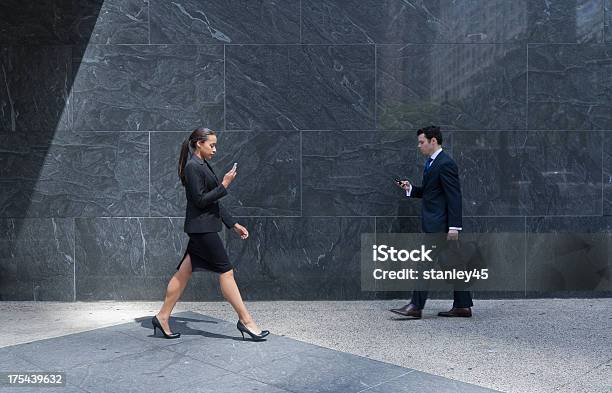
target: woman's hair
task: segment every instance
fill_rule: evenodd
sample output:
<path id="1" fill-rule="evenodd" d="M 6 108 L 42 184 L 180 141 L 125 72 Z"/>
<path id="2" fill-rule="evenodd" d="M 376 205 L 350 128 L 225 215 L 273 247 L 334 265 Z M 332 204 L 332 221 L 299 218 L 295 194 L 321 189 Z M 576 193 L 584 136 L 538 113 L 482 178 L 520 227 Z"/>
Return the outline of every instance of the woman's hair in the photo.
<path id="1" fill-rule="evenodd" d="M 178 168 L 178 174 L 182 184 L 184 187 L 186 183 L 184 172 L 184 169 L 188 159 L 189 159 L 189 152 L 194 154 L 197 141 L 203 140 L 207 140 L 209 135 L 215 135 L 215 132 L 207 128 L 203 127 L 199 127 L 192 131 L 189 137 L 183 141 L 180 152 Z"/>

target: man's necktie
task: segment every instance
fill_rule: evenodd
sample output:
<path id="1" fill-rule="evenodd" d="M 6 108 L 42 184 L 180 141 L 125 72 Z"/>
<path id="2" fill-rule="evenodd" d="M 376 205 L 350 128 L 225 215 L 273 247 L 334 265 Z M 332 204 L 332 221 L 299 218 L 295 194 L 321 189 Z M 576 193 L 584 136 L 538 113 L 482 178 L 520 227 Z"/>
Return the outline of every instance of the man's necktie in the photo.
<path id="1" fill-rule="evenodd" d="M 430 166 L 433 161 L 434 160 L 430 157 L 425 164 L 424 168 L 424 172 L 427 172 L 429 170 Z"/>

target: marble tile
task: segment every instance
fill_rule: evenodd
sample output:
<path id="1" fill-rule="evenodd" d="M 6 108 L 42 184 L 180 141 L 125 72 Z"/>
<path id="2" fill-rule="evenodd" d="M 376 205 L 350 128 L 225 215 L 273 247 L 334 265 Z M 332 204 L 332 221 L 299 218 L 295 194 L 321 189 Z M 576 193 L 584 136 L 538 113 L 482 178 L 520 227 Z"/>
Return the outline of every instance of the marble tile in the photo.
<path id="1" fill-rule="evenodd" d="M 537 0 L 525 0 L 524 6 L 528 8 L 527 17 L 528 33 L 526 38 L 528 42 L 541 43 L 591 43 L 602 42 L 604 25 L 604 0 L 559 0 L 555 1 Z"/>
<path id="2" fill-rule="evenodd" d="M 105 219 L 75 219 L 76 241 L 75 252 L 77 261 L 75 270 L 76 278 L 76 300 L 122 299 L 128 299 L 136 293 L 136 297 L 149 295 L 145 286 L 147 282 L 145 278 L 146 270 L 145 263 L 146 242 L 142 228 L 142 220 L 135 218 Z M 135 242 L 139 238 L 140 244 Z"/>
<path id="3" fill-rule="evenodd" d="M 407 178 L 419 184 L 425 159 L 418 151 L 416 132 L 384 132 L 370 131 L 334 132 L 303 132 L 302 137 L 302 153 L 303 167 L 302 182 L 303 214 L 307 216 L 407 216 L 420 214 L 420 201 L 411 200 L 394 182 L 394 177 Z"/>
<path id="4" fill-rule="evenodd" d="M 76 298 L 81 301 L 100 300 L 124 300 L 163 299 L 169 280 L 175 272 L 187 245 L 188 237 L 183 231 L 183 218 L 76 218 Z M 192 278 L 182 297 L 186 301 L 222 300 L 217 274 L 210 272 L 197 272 Z M 220 235 L 224 240 L 226 235 L 223 231 Z"/>
<path id="5" fill-rule="evenodd" d="M 75 128 L 84 131 L 190 130 L 202 125 L 217 129 L 223 126 L 223 73 L 224 65 L 222 46 L 168 45 L 90 45 L 85 52 L 82 59 L 74 59 L 81 64 L 75 77 L 73 96 L 75 108 Z"/>
<path id="6" fill-rule="evenodd" d="M 574 130 L 589 130 L 612 129 L 612 116 L 609 109 L 612 103 L 612 79 L 610 75 L 612 71 L 612 45 L 593 44 L 587 45 L 534 45 L 528 45 L 528 128 L 533 129 Z"/>
<path id="7" fill-rule="evenodd" d="M 329 43 L 342 44 L 365 43 L 388 44 L 411 43 L 497 43 L 520 42 L 601 42 L 603 13 L 602 0 L 586 1 L 565 0 L 552 2 L 540 0 L 535 1 L 519 0 L 515 1 L 497 0 L 458 1 L 448 0 L 421 2 L 407 2 L 400 0 L 333 1 L 329 0 L 313 0 L 302 3 L 302 43 Z"/>
<path id="8" fill-rule="evenodd" d="M 242 130 L 260 129 L 269 130 L 313 129 L 317 130 L 340 129 L 374 129 L 374 46 L 304 46 L 268 45 L 246 46 L 226 46 L 226 112 L 227 129 Z"/>
<path id="9" fill-rule="evenodd" d="M 230 186 L 229 193 L 223 201 L 224 205 L 236 216 L 295 216 L 301 214 L 301 176 L 300 133 L 292 131 L 284 132 L 227 132 L 219 134 L 218 143 L 219 153 L 215 160 L 214 167 L 217 175 L 221 180 L 225 173 L 231 169 L 234 162 L 238 163 L 238 175 Z"/>
<path id="10" fill-rule="evenodd" d="M 525 232 L 525 217 L 467 217 L 463 216 L 463 229 L 464 233 L 521 233 Z"/>
<path id="11" fill-rule="evenodd" d="M 94 43 L 111 44 L 148 44 L 148 0 L 53 0 L 25 3 L 13 0 L 7 0 L 0 3 L 0 44 L 51 45 L 65 45 Z"/>
<path id="12" fill-rule="evenodd" d="M 163 302 L 168 284 L 173 275 L 183 253 L 177 257 L 165 260 L 164 271 L 155 273 L 153 276 L 147 275 L 142 276 L 109 274 L 105 275 L 92 275 L 88 276 L 77 273 L 76 296 L 76 301 L 142 301 L 142 300 Z M 181 296 L 181 301 L 193 302 L 212 301 L 224 301 L 218 282 L 218 274 L 204 271 L 195 273 L 190 280 L 189 284 Z"/>
<path id="13" fill-rule="evenodd" d="M 65 130 L 71 127 L 71 114 L 69 102 L 69 92 L 73 82 L 71 67 L 72 49 L 67 46 L 12 46 L 10 47 L 0 47 L 0 77 L 3 81 L 0 85 L 0 132 L 18 132 L 40 130 Z"/>
<path id="14" fill-rule="evenodd" d="M 265 215 L 300 215 L 300 134 L 294 131 L 286 132 L 221 132 L 217 134 L 217 154 L 211 163 L 219 179 L 230 169 L 234 162 L 238 162 L 238 175 L 228 190 L 229 194 L 220 201 L 234 216 Z M 181 143 L 190 133 L 151 133 L 151 200 L 152 216 L 184 216 L 186 202 L 184 189 L 177 175 L 177 165 Z"/>
<path id="15" fill-rule="evenodd" d="M 135 218 L 97 218 L 85 219 L 77 218 L 75 222 L 76 238 L 76 300 L 112 299 L 125 300 L 135 292 L 141 296 L 146 295 L 145 281 L 146 269 L 146 241 L 142 227 L 142 220 Z M 140 244 L 136 243 L 136 239 L 140 239 Z"/>
<path id="16" fill-rule="evenodd" d="M 610 279 L 612 271 L 612 244 L 611 240 L 612 224 L 612 217 L 542 217 L 527 217 L 527 279 L 526 283 L 528 292 L 531 296 L 580 297 L 599 297 L 612 295 L 612 283 Z"/>
<path id="17" fill-rule="evenodd" d="M 183 231 L 184 218 L 180 218 L 154 218 L 141 220 L 145 242 L 144 246 L 146 269 L 145 281 L 148 289 L 145 293 L 148 298 L 163 300 L 168 283 L 185 252 L 189 238 Z M 180 298 L 184 301 L 214 301 L 223 300 L 219 285 L 219 278 L 217 273 L 198 271 L 192 275 L 189 284 Z M 140 247 L 143 239 L 133 236 L 134 247 Z M 224 230 L 220 235 L 221 239 L 225 242 L 227 234 Z M 125 293 L 129 294 L 131 289 L 127 288 Z M 137 299 L 137 291 L 132 296 Z"/>
<path id="18" fill-rule="evenodd" d="M 287 0 L 283 1 L 271 0 L 244 2 L 234 0 L 228 1 L 217 0 L 204 2 L 193 0 L 182 0 L 170 2 L 163 0 L 148 0 L 152 3 L 150 7 L 151 19 L 151 44 L 182 44 L 186 43 L 199 44 L 211 43 L 228 44 L 266 44 L 299 43 L 300 31 L 300 0 Z"/>
<path id="19" fill-rule="evenodd" d="M 602 147 L 603 151 L 602 185 L 603 201 L 603 215 L 608 216 L 612 216 L 612 131 L 603 131 Z"/>
<path id="20" fill-rule="evenodd" d="M 43 131 L 32 131 L 27 133 L 0 133 L 0 145 L 6 146 L 0 154 L 2 182 L 5 186 L 0 189 L 0 215 L 6 217 L 63 217 L 148 215 L 148 136 L 144 133 L 105 133 L 55 134 Z"/>
<path id="21" fill-rule="evenodd" d="M 376 233 L 383 233 L 381 234 L 390 233 L 422 233 L 421 220 L 420 212 L 417 216 L 411 217 L 376 217 Z"/>
<path id="22" fill-rule="evenodd" d="M 0 40 L 1 44 L 15 45 L 36 43 L 42 45 L 64 45 L 88 42 L 103 3 L 99 1 L 54 0 L 26 3 L 14 0 L 7 0 L 0 3 Z"/>
<path id="23" fill-rule="evenodd" d="M 9 219 L 1 218 L 0 226 L 0 300 L 9 301 L 9 300 L 20 301 L 28 300 L 35 301 L 72 301 L 74 297 L 74 246 L 75 238 L 74 223 L 72 219 L 53 218 L 45 219 Z"/>
<path id="24" fill-rule="evenodd" d="M 612 4 L 610 0 L 604 0 L 604 9 L 605 9 L 604 13 L 605 17 L 604 24 L 604 42 L 608 43 L 612 41 Z"/>
<path id="25" fill-rule="evenodd" d="M 337 43 L 341 44 L 358 43 L 394 44 L 405 43 L 433 43 L 438 42 L 451 43 L 506 42 L 518 39 L 527 33 L 527 9 L 525 1 L 472 1 L 468 2 L 444 1 L 416 2 L 410 3 L 399 0 L 387 0 L 381 1 L 371 0 L 361 1 L 353 0 L 340 2 L 327 0 L 313 0 L 304 3 L 302 12 L 303 26 L 302 40 L 306 43 Z"/>
<path id="26" fill-rule="evenodd" d="M 531 217 L 526 217 L 526 230 L 527 234 L 534 233 L 536 234 L 541 233 L 600 233 L 612 231 L 612 218 L 601 216 L 585 217 L 573 216 L 561 217 L 541 216 L 535 215 Z"/>
<path id="27" fill-rule="evenodd" d="M 184 140 L 190 136 L 188 131 L 180 133 L 176 132 L 156 132 L 150 134 L 151 152 L 151 173 L 150 185 L 151 195 L 151 215 L 159 217 L 169 216 L 174 217 L 184 217 L 186 204 L 185 190 L 182 185 L 178 176 L 178 162 L 180 154 L 181 145 Z"/>
<path id="28" fill-rule="evenodd" d="M 149 44 L 149 0 L 104 0 L 90 35 L 85 34 L 89 30 L 83 31 L 81 29 L 82 24 L 79 22 L 79 42 L 91 44 Z M 76 8 L 82 16 L 80 22 L 93 14 L 88 8 L 83 9 L 83 4 L 91 6 L 100 2 L 100 1 L 91 0 L 84 2 L 80 1 L 75 3 L 79 4 Z"/>
<path id="29" fill-rule="evenodd" d="M 450 44 L 429 44 L 425 45 L 377 45 L 377 101 L 376 116 L 378 129 L 416 130 L 426 125 L 435 124 L 447 129 L 493 130 L 524 129 L 526 113 L 525 97 L 526 75 L 526 50 L 523 44 L 476 44 L 470 45 Z"/>
<path id="30" fill-rule="evenodd" d="M 525 217 L 463 217 L 463 233 L 474 233 L 495 234 L 496 240 L 493 244 L 493 249 L 489 249 L 490 252 L 484 261 L 491 266 L 491 272 L 505 279 L 505 283 L 497 288 L 489 288 L 485 290 L 473 291 L 473 298 L 478 299 L 504 299 L 523 298 L 525 294 L 525 260 L 519 260 L 513 249 L 526 254 L 526 241 L 516 241 L 514 233 L 525 233 L 526 221 Z"/>
<path id="31" fill-rule="evenodd" d="M 580 132 L 548 131 L 478 132 L 465 131 L 456 133 L 453 141 L 455 156 L 462 184 L 463 214 L 476 216 L 533 215 L 601 215 L 601 180 L 602 154 L 601 140 L 592 133 Z M 575 195 L 582 195 L 578 200 Z"/>
<path id="32" fill-rule="evenodd" d="M 374 233 L 374 218 L 344 218 L 322 217 L 320 218 L 250 218 L 242 220 L 250 234 L 249 239 L 243 241 L 233 234 L 228 236 L 228 248 L 230 260 L 234 265 L 236 278 L 243 297 L 250 300 L 263 299 L 292 300 L 317 300 L 372 299 L 373 293 L 361 291 L 360 280 L 360 267 L 361 233 Z"/>

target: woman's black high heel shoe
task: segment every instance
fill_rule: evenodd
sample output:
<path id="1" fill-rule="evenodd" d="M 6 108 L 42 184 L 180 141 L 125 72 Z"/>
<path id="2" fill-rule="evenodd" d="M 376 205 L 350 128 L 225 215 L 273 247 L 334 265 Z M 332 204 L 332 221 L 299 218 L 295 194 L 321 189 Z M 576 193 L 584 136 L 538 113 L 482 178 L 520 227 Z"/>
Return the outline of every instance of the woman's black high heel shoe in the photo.
<path id="1" fill-rule="evenodd" d="M 178 338 L 180 337 L 180 333 L 176 333 L 168 334 L 164 331 L 159 321 L 155 315 L 152 320 L 152 324 L 154 328 L 154 336 L 156 333 L 157 328 L 159 328 L 163 334 L 164 337 L 168 339 L 173 339 Z"/>
<path id="2" fill-rule="evenodd" d="M 237 329 L 241 332 L 243 340 L 244 341 L 245 340 L 244 333 L 246 333 L 251 336 L 252 340 L 255 341 L 265 341 L 264 339 L 268 334 L 269 336 L 269 331 L 265 330 L 261 330 L 263 331 L 259 334 L 256 334 L 252 332 L 239 320 L 237 323 Z"/>

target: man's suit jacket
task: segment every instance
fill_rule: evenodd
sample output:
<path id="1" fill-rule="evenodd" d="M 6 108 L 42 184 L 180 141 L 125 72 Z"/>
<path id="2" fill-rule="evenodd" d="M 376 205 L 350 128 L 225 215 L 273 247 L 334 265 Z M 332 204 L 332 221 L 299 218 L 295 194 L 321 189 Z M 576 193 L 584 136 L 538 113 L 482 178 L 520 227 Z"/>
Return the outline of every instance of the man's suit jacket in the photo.
<path id="1" fill-rule="evenodd" d="M 228 228 L 233 227 L 236 221 L 227 210 L 223 207 L 218 200 L 227 194 L 227 190 L 218 179 L 212 168 L 207 161 L 201 159 L 194 154 L 187 161 L 184 171 L 186 183 L 185 187 L 187 200 L 186 213 L 184 225 L 184 231 L 188 233 L 194 233 L 217 232 L 221 231 L 223 222 Z"/>
<path id="2" fill-rule="evenodd" d="M 435 158 L 427 171 L 424 171 L 422 185 L 420 187 L 413 185 L 409 197 L 422 198 L 422 230 L 426 233 L 437 233 L 448 232 L 448 227 L 462 227 L 462 201 L 460 185 L 457 166 L 453 159 L 442 150 Z"/>

